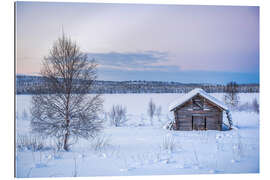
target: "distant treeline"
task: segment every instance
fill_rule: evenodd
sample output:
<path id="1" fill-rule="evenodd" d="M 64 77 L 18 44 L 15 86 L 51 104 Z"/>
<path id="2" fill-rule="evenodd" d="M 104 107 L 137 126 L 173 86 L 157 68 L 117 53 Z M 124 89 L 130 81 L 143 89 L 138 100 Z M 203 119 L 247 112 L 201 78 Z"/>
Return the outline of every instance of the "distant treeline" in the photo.
<path id="1" fill-rule="evenodd" d="M 226 85 L 216 84 L 206 84 L 186 83 L 172 82 L 150 81 L 94 81 L 92 90 L 88 93 L 116 94 L 114 93 L 186 93 L 195 88 L 200 88 L 204 89 L 207 93 L 220 93 L 225 92 Z M 25 94 L 48 93 L 53 93 L 53 91 L 46 88 L 46 83 L 45 79 L 39 76 L 35 76 L 17 75 L 16 78 L 16 94 Z M 239 84 L 237 88 L 238 88 L 238 92 L 244 93 L 248 93 L 259 92 L 259 84 Z M 36 88 L 41 86 L 45 87 L 40 91 L 40 88 Z M 83 83 L 79 81 L 73 82 L 75 83 Z M 84 83 L 88 82 L 83 82 Z"/>

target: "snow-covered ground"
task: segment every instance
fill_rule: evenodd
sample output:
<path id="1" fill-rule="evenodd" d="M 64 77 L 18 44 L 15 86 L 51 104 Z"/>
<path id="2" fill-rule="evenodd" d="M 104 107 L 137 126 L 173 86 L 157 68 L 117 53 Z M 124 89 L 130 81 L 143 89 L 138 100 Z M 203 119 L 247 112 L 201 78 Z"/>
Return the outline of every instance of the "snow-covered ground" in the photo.
<path id="1" fill-rule="evenodd" d="M 233 111 L 232 114 L 233 121 L 237 128 L 229 131 L 169 131 L 162 127 L 173 117 L 168 108 L 169 104 L 182 94 L 103 94 L 104 104 L 104 112 L 109 112 L 113 105 L 119 104 L 126 107 L 128 121 L 120 127 L 112 127 L 108 121 L 108 117 L 103 112 L 100 116 L 107 120 L 103 133 L 99 137 L 94 140 L 79 140 L 72 148 L 70 152 L 57 151 L 50 148 L 54 144 L 52 140 L 45 140 L 45 145 L 49 147 L 41 151 L 34 152 L 30 150 L 24 149 L 17 150 L 16 157 L 16 177 L 44 177 L 89 176 L 154 175 L 189 174 L 220 173 L 259 173 L 259 114 L 252 111 Z M 30 117 L 31 95 L 16 95 L 16 102 L 17 106 L 16 113 L 16 137 L 22 137 L 25 135 L 31 135 L 30 122 Z M 151 126 L 150 119 L 147 114 L 147 109 L 150 98 L 158 106 L 162 106 L 162 113 L 160 118 L 156 117 L 153 120 L 154 124 Z M 255 98 L 259 101 L 259 93 L 253 93 L 251 94 L 240 94 L 240 104 L 251 103 Z M 210 94 L 222 101 L 223 94 Z"/>

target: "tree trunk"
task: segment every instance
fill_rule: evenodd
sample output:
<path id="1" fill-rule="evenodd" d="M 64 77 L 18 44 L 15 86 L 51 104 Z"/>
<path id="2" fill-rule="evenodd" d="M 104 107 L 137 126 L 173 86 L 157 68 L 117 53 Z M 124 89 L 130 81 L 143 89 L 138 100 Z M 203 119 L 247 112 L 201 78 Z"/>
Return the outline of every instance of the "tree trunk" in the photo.
<path id="1" fill-rule="evenodd" d="M 63 147 L 65 151 L 68 151 L 69 149 L 68 145 L 69 131 L 70 120 L 69 119 L 69 103 L 70 95 L 70 91 L 68 90 L 67 100 L 66 105 L 66 118 L 65 116 L 66 126 L 67 130 L 64 137 L 64 147 Z"/>
<path id="2" fill-rule="evenodd" d="M 64 137 L 64 144 L 63 148 L 66 152 L 67 151 L 69 150 L 68 143 L 69 133 L 67 131 Z"/>

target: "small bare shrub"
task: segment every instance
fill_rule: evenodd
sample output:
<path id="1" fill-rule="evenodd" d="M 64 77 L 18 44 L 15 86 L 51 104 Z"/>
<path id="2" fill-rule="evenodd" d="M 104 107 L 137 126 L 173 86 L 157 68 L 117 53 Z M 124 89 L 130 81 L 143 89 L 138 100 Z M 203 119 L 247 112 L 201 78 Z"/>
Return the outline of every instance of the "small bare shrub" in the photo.
<path id="1" fill-rule="evenodd" d="M 117 127 L 121 126 L 122 125 L 128 120 L 126 116 L 127 111 L 126 108 L 120 105 L 113 105 L 112 109 L 111 110 L 108 114 L 108 115 L 110 119 L 111 125 L 113 125 Z"/>
<path id="2" fill-rule="evenodd" d="M 242 138 L 238 130 L 236 134 L 237 138 L 237 142 L 233 144 L 233 156 L 234 160 L 238 162 L 243 158 L 244 154 L 244 148 Z"/>
<path id="3" fill-rule="evenodd" d="M 256 98 L 254 98 L 252 104 L 253 110 L 257 113 L 259 113 L 259 106 L 258 102 Z"/>
<path id="4" fill-rule="evenodd" d="M 45 149 L 45 147 L 43 139 L 38 137 L 27 135 L 21 135 L 17 136 L 16 146 L 19 151 L 28 150 L 36 151 L 40 151 Z"/>
<path id="5" fill-rule="evenodd" d="M 150 99 L 150 103 L 149 101 L 147 112 L 150 118 L 150 122 L 152 126 L 153 124 L 153 118 L 156 111 L 156 106 L 152 99 Z"/>
<path id="6" fill-rule="evenodd" d="M 157 110 L 156 108 L 156 113 L 155 113 L 159 121 L 161 121 L 160 117 L 162 112 L 162 107 L 160 106 L 158 106 Z"/>
<path id="7" fill-rule="evenodd" d="M 60 151 L 63 147 L 64 143 L 63 145 L 63 142 L 61 135 L 60 137 L 56 137 L 52 140 L 54 140 L 53 146 L 54 145 L 57 151 Z"/>
<path id="8" fill-rule="evenodd" d="M 176 146 L 174 139 L 174 137 L 170 134 L 166 134 L 168 135 L 164 136 L 161 148 L 164 150 L 166 150 L 170 152 L 173 152 L 175 150 Z"/>
<path id="9" fill-rule="evenodd" d="M 94 150 L 98 152 L 99 152 L 105 149 L 109 146 L 110 138 L 107 136 L 102 135 L 100 136 L 96 136 L 91 143 L 91 146 L 93 149 Z"/>

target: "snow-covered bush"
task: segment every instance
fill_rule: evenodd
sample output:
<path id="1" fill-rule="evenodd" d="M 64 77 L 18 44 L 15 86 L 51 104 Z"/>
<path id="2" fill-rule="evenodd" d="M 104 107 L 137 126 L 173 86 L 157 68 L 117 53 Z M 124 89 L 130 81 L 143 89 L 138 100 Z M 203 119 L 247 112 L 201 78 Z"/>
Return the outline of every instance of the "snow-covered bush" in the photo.
<path id="1" fill-rule="evenodd" d="M 233 122 L 231 113 L 228 109 L 226 112 L 227 120 L 228 118 L 229 128 L 231 128 L 233 127 Z"/>
<path id="2" fill-rule="evenodd" d="M 108 114 L 108 115 L 110 119 L 111 125 L 113 125 L 117 127 L 121 126 L 122 125 L 128 120 L 126 116 L 127 111 L 126 108 L 120 105 L 113 105 L 112 109 L 111 110 Z"/>
<path id="3" fill-rule="evenodd" d="M 175 121 L 171 121 L 167 123 L 164 127 L 164 129 L 173 130 L 177 129 L 175 127 Z"/>
<path id="4" fill-rule="evenodd" d="M 42 138 L 36 137 L 37 136 L 23 135 L 18 135 L 17 137 L 16 146 L 19 151 L 27 150 L 38 151 L 45 150 L 43 149 L 47 148 Z"/>
<path id="5" fill-rule="evenodd" d="M 172 130 L 176 130 L 177 129 L 175 119 L 173 117 L 169 117 L 171 116 L 167 114 L 167 119 L 163 127 L 165 129 Z"/>

